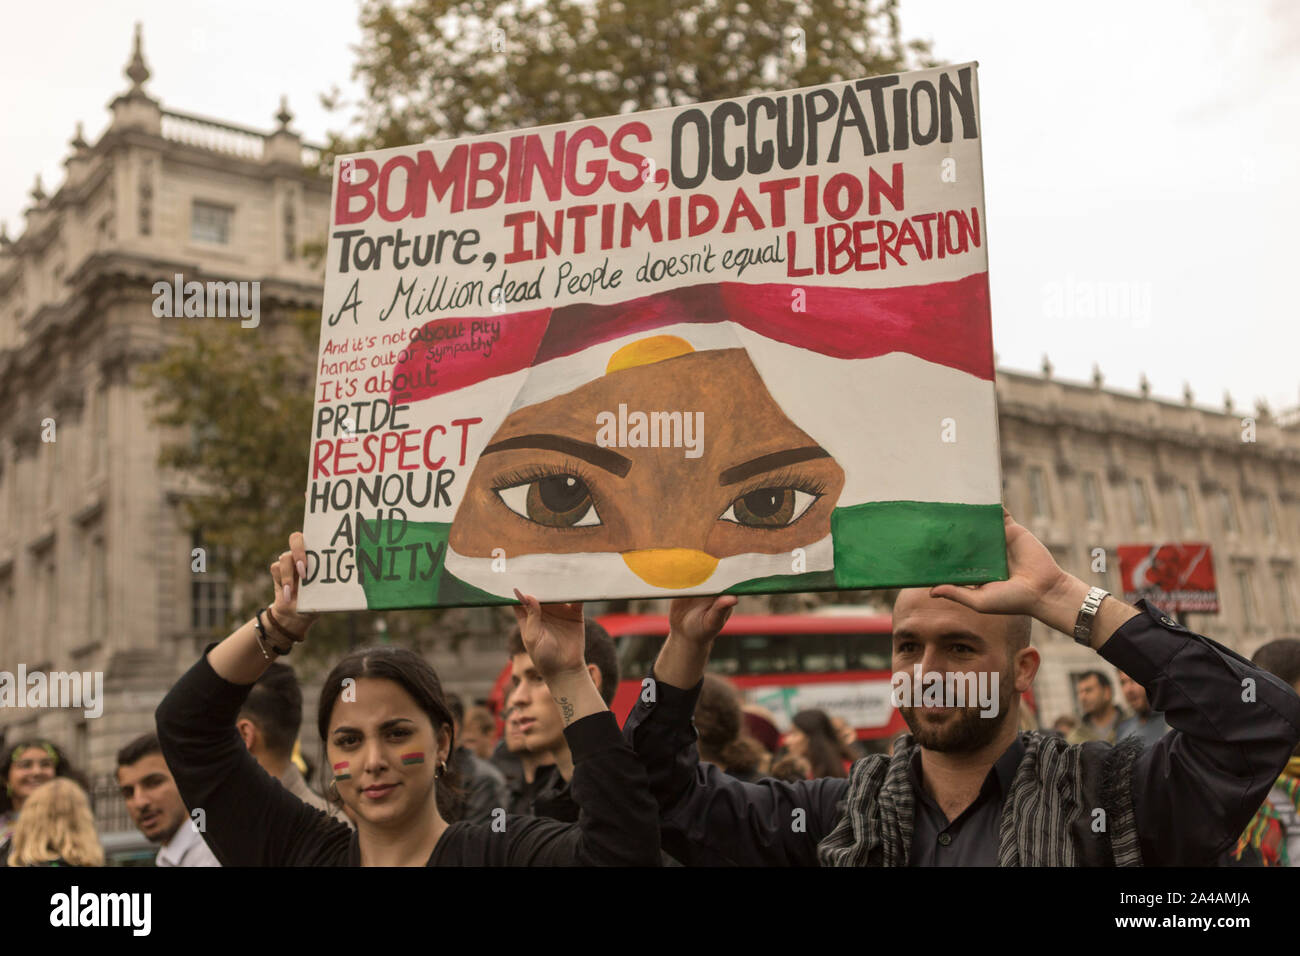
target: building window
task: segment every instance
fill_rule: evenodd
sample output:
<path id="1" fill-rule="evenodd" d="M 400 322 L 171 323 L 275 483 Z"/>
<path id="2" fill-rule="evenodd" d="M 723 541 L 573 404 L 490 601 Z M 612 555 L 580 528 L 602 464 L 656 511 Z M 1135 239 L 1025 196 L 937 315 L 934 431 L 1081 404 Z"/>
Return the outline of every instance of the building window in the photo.
<path id="1" fill-rule="evenodd" d="M 195 200 L 193 204 L 191 230 L 191 238 L 198 241 L 224 245 L 230 243 L 230 232 L 234 209 L 226 206 Z"/>
<path id="2" fill-rule="evenodd" d="M 1243 621 L 1247 627 L 1254 627 L 1257 620 L 1257 614 L 1252 580 L 1249 570 L 1243 569 L 1238 569 L 1235 574 L 1242 605 Z"/>
<path id="3" fill-rule="evenodd" d="M 1283 627 L 1288 630 L 1294 630 L 1297 626 L 1295 611 L 1291 588 L 1290 573 L 1285 567 L 1275 570 L 1275 580 L 1279 595 L 1279 603 Z"/>
<path id="4" fill-rule="evenodd" d="M 43 616 L 44 638 L 45 642 L 42 656 L 52 654 L 57 646 L 56 640 L 58 617 L 57 582 L 55 564 L 51 558 L 43 566 Z"/>
<path id="5" fill-rule="evenodd" d="M 108 426 L 109 422 L 108 407 L 108 389 L 101 385 L 92 395 L 91 418 L 91 425 L 89 438 L 91 446 L 88 461 L 90 468 L 90 477 L 97 477 L 105 474 L 108 443 Z"/>
<path id="6" fill-rule="evenodd" d="M 138 190 L 139 218 L 139 226 L 140 236 L 151 236 L 153 187 L 152 182 L 152 162 L 144 161 L 141 166 Z"/>
<path id="7" fill-rule="evenodd" d="M 56 457 L 58 445 L 56 432 L 56 440 L 52 442 L 46 442 L 42 440 L 40 451 L 41 492 L 42 509 L 47 512 L 52 508 L 55 500 L 54 491 L 54 486 L 56 479 L 57 464 Z"/>
<path id="8" fill-rule="evenodd" d="M 1031 466 L 1028 470 L 1028 478 L 1030 495 L 1031 515 L 1036 518 L 1051 517 L 1051 509 L 1046 482 L 1046 478 L 1042 468 L 1038 466 Z"/>
<path id="9" fill-rule="evenodd" d="M 192 571 L 191 596 L 191 626 L 195 631 L 206 632 L 224 628 L 230 613 L 230 590 L 228 581 L 218 566 L 218 555 L 215 549 L 204 544 L 201 534 L 195 533 L 192 540 L 194 548 L 201 548 L 204 552 L 204 572 Z M 195 559 L 191 556 L 191 569 Z"/>
<path id="10" fill-rule="evenodd" d="M 1226 489 L 1220 489 L 1218 494 L 1222 525 L 1225 533 L 1236 533 L 1239 528 L 1235 507 L 1230 491 Z"/>
<path id="11" fill-rule="evenodd" d="M 1130 483 L 1134 520 L 1135 524 L 1140 527 L 1146 527 L 1151 525 L 1151 506 L 1145 483 L 1142 478 L 1133 478 Z"/>
<path id="12" fill-rule="evenodd" d="M 1199 527 L 1188 486 L 1180 483 L 1176 489 L 1177 503 L 1182 527 L 1184 531 L 1193 532 L 1199 531 Z"/>
<path id="13" fill-rule="evenodd" d="M 102 534 L 96 534 L 91 541 L 89 551 L 88 598 L 88 636 L 90 641 L 96 642 L 104 640 L 107 629 L 107 563 L 105 542 Z"/>
<path id="14" fill-rule="evenodd" d="M 293 262 L 296 258 L 296 229 L 294 205 L 294 198 L 291 196 L 286 198 L 284 208 L 284 235 L 285 239 L 284 256 L 286 261 Z"/>
<path id="15" fill-rule="evenodd" d="M 114 217 L 112 211 L 102 216 L 97 224 L 98 246 L 101 248 L 114 240 Z"/>
<path id="16" fill-rule="evenodd" d="M 1264 494 L 1256 498 L 1256 516 L 1260 532 L 1265 538 L 1274 538 L 1274 525 L 1270 501 Z"/>
<path id="17" fill-rule="evenodd" d="M 1087 520 L 1091 522 L 1105 522 L 1104 504 L 1101 496 L 1100 485 L 1097 477 L 1094 473 L 1089 472 L 1082 474 L 1082 486 L 1085 504 Z"/>

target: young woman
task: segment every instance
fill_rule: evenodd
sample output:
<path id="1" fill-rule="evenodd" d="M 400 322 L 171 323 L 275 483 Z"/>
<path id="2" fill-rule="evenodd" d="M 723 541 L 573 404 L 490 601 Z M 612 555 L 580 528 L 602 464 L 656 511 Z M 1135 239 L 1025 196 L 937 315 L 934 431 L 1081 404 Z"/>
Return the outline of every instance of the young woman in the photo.
<path id="1" fill-rule="evenodd" d="M 84 789 L 87 782 L 70 764 L 64 752 L 56 745 L 45 739 L 33 739 L 18 742 L 6 749 L 0 761 L 0 781 L 4 782 L 0 795 L 0 849 L 9 840 L 27 800 L 41 785 L 57 777 L 68 777 Z"/>
<path id="2" fill-rule="evenodd" d="M 247 752 L 234 726 L 235 718 L 252 684 L 274 658 L 305 638 L 313 617 L 296 611 L 298 585 L 307 565 L 302 534 L 292 535 L 289 548 L 271 568 L 276 601 L 205 654 L 174 686 L 157 710 L 158 736 L 185 805 L 204 809 L 204 838 L 224 865 L 428 866 L 539 865 L 659 865 L 658 813 L 643 770 L 593 684 L 583 661 L 584 636 L 581 604 L 542 606 L 533 598 L 517 594 L 523 606 L 515 609 L 526 647 L 561 709 L 575 763 L 573 791 L 583 811 L 577 825 L 494 812 L 492 824 L 447 823 L 438 808 L 439 781 L 453 745 L 452 724 L 435 671 L 414 652 L 389 646 L 352 651 L 335 666 L 322 688 L 317 722 L 332 779 L 330 788 L 356 823 L 355 831 L 301 802 L 267 775 Z"/>
<path id="3" fill-rule="evenodd" d="M 804 710 L 796 713 L 792 720 L 793 726 L 786 738 L 786 749 L 790 756 L 806 760 L 810 767 L 812 780 L 823 777 L 848 777 L 847 765 L 851 764 L 851 758 L 825 712 L 820 710 Z"/>
<path id="4" fill-rule="evenodd" d="M 37 787 L 28 800 L 14 831 L 7 865 L 11 867 L 40 866 L 70 866 L 95 867 L 104 865 L 104 854 L 96 833 L 93 814 L 85 791 L 70 779 L 56 777 Z"/>

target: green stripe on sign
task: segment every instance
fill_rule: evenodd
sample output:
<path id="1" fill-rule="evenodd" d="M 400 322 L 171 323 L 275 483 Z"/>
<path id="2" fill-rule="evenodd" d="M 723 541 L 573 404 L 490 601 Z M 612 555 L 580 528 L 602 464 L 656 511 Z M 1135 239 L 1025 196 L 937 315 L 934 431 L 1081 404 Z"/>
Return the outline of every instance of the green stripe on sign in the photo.
<path id="1" fill-rule="evenodd" d="M 1001 504 L 979 505 L 933 502 L 896 501 L 868 503 L 834 510 L 831 517 L 836 585 L 842 588 L 871 588 L 924 586 L 942 583 L 971 584 L 1007 579 L 1006 545 Z"/>
<path id="2" fill-rule="evenodd" d="M 368 609 L 390 609 L 438 606 L 447 607 L 515 604 L 514 599 L 494 596 L 463 582 L 445 570 L 447 542 L 451 527 L 449 523 L 407 521 L 399 539 L 389 542 L 390 522 L 385 518 L 366 526 L 367 534 L 358 534 L 357 569 Z"/>

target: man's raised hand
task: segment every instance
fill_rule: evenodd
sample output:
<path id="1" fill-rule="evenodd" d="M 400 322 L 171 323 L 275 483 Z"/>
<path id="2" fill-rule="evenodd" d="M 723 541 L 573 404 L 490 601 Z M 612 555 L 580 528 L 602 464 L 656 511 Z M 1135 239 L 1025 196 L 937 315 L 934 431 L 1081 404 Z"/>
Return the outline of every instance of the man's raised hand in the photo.
<path id="1" fill-rule="evenodd" d="M 670 605 L 670 632 L 685 639 L 695 645 L 711 645 L 729 618 L 739 599 L 732 595 L 674 598 Z"/>
<path id="2" fill-rule="evenodd" d="M 513 608 L 520 630 L 524 646 L 535 667 L 548 683 L 557 676 L 567 673 L 585 672 L 585 641 L 583 605 L 579 603 L 542 605 L 535 597 L 523 594 L 516 589 L 514 593 L 521 604 Z"/>
<path id="3" fill-rule="evenodd" d="M 1025 528 L 1017 523 L 1004 507 L 1004 524 L 1006 537 L 1009 578 L 1005 581 L 996 581 L 974 586 L 939 585 L 931 589 L 931 596 L 950 599 L 982 613 L 1037 615 L 1046 596 L 1055 589 L 1061 588 L 1070 576 L 1058 566 L 1048 549 Z"/>

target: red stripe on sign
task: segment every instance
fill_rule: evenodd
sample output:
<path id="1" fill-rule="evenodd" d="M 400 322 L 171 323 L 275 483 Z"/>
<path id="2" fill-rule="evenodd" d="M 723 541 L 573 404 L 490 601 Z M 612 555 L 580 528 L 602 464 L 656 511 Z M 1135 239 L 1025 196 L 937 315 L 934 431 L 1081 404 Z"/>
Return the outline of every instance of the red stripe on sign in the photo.
<path id="1" fill-rule="evenodd" d="M 963 279 L 926 285 L 870 290 L 812 286 L 723 284 L 722 295 L 732 320 L 768 338 L 837 358 L 864 359 L 901 351 L 987 380 L 993 380 L 994 371 L 987 273 L 978 273 Z M 797 303 L 798 290 L 803 292 L 804 302 Z M 799 303 L 806 311 L 795 311 Z"/>
<path id="2" fill-rule="evenodd" d="M 701 324 L 732 321 L 770 339 L 837 358 L 861 360 L 901 351 L 990 381 L 994 376 L 987 272 L 954 281 L 886 289 L 868 289 L 780 284 L 717 283 L 672 290 L 612 305 L 579 304 L 555 310 L 537 354 L 537 363 L 582 351 L 597 344 L 678 323 Z"/>
<path id="3" fill-rule="evenodd" d="M 783 284 L 714 283 L 679 288 L 608 305 L 581 303 L 550 310 L 437 320 L 423 326 L 394 372 L 391 395 L 393 402 L 414 402 L 581 351 L 612 340 L 677 324 L 711 324 L 730 321 L 773 340 L 840 359 L 865 359 L 901 352 L 991 381 L 994 373 L 987 272 L 953 281 L 885 289 L 869 289 Z"/>

